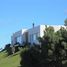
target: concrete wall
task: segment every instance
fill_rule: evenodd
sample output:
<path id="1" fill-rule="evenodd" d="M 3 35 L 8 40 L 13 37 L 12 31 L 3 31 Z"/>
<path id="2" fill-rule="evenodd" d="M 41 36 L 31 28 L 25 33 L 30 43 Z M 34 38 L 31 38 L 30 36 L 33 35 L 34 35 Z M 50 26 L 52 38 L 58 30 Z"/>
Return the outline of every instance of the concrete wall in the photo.
<path id="1" fill-rule="evenodd" d="M 11 44 L 13 45 L 17 42 L 17 38 L 19 38 L 20 36 L 21 40 L 20 38 L 21 42 L 21 45 L 25 40 L 25 33 L 27 29 L 23 29 L 19 31 L 14 33 L 13 34 L 11 37 Z"/>
<path id="2" fill-rule="evenodd" d="M 34 43 L 39 44 L 38 39 L 36 38 L 41 37 L 43 37 L 46 26 L 45 25 L 40 25 L 38 26 L 37 26 L 33 28 L 26 30 L 28 29 L 23 29 L 19 31 L 14 33 L 11 38 L 11 42 L 13 45 L 17 42 L 17 38 L 20 37 L 22 38 L 20 39 L 21 41 L 21 43 L 29 41 L 28 42 L 32 44 Z M 62 27 L 67 28 L 65 26 L 61 25 L 50 25 L 51 26 L 54 27 L 55 33 L 57 31 Z M 47 25 L 48 28 L 49 26 L 49 25 Z"/>
<path id="3" fill-rule="evenodd" d="M 28 42 L 32 44 L 34 43 L 38 43 L 37 37 L 40 36 L 40 26 L 39 26 L 32 28 L 28 30 Z"/>
<path id="4" fill-rule="evenodd" d="M 40 37 L 43 37 L 46 26 L 49 27 L 49 26 L 53 27 L 55 32 L 59 30 L 60 30 L 61 27 L 64 27 L 66 30 L 66 27 L 62 25 L 40 25 Z"/>

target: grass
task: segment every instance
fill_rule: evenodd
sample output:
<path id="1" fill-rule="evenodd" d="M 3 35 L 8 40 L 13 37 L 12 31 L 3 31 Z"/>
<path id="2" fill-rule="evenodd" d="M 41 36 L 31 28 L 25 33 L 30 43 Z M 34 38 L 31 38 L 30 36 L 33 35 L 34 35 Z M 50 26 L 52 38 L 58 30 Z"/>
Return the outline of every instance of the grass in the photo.
<path id="1" fill-rule="evenodd" d="M 14 55 L 6 56 L 6 52 L 4 51 L 2 52 L 0 52 L 0 67 L 18 67 L 20 64 L 20 52 L 15 53 Z"/>

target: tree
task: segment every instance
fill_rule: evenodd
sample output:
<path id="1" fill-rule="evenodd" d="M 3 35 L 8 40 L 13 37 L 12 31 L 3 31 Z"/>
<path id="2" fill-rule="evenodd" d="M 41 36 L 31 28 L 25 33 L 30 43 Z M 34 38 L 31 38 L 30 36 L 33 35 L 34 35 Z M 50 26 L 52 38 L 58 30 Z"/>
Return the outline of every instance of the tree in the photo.
<path id="1" fill-rule="evenodd" d="M 61 29 L 56 32 L 54 32 L 54 28 L 50 26 L 51 27 L 46 27 L 45 31 L 44 32 L 44 36 L 41 38 L 40 36 L 39 39 L 38 39 L 40 43 L 40 46 L 37 45 L 30 48 L 28 49 L 30 50 L 28 50 L 23 53 L 22 54 L 21 56 L 23 63 L 21 63 L 21 67 L 65 67 L 62 62 L 66 60 L 67 60 L 67 30 L 62 27 L 60 28 Z"/>
<path id="2" fill-rule="evenodd" d="M 54 56 L 56 63 L 56 67 L 62 67 L 63 64 L 61 63 L 65 60 L 66 60 L 65 56 L 66 58 L 66 50 L 64 46 L 67 44 L 67 39 L 66 41 L 67 37 L 67 33 L 66 28 L 65 30 L 62 26 L 59 31 L 56 32 L 57 39 L 56 37 L 57 40 L 55 44 L 55 46 Z"/>
<path id="3" fill-rule="evenodd" d="M 43 38 L 39 38 L 39 42 L 41 43 L 41 46 L 36 45 L 30 48 L 28 49 L 30 50 L 26 50 L 26 51 L 21 53 L 21 67 L 49 67 L 51 65 L 49 63 L 51 62 L 47 59 L 49 59 L 48 53 L 49 49 L 52 49 L 48 46 L 51 46 L 52 42 L 52 40 L 55 40 L 51 38 L 55 35 L 53 35 L 54 31 L 53 27 L 48 27 L 50 28 L 46 28 L 45 32 L 44 30 L 44 34 Z"/>
<path id="4" fill-rule="evenodd" d="M 4 49 L 4 51 L 5 49 L 9 56 L 10 55 L 12 54 L 11 46 L 10 48 L 11 44 L 7 44 Z"/>

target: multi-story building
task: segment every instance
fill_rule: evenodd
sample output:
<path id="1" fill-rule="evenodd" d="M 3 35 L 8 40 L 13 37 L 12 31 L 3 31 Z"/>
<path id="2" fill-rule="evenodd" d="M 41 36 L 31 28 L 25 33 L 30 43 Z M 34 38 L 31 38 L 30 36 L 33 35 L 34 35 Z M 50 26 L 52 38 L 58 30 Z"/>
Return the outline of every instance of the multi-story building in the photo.
<path id="1" fill-rule="evenodd" d="M 43 37 L 44 33 L 46 27 L 45 25 L 41 25 L 28 29 L 23 29 L 19 31 L 14 33 L 11 37 L 11 44 L 13 45 L 18 42 L 22 45 L 23 45 L 23 43 L 27 42 L 33 44 L 33 43 L 38 44 L 39 44 L 38 39 L 38 37 Z M 61 25 L 49 25 L 51 26 L 54 27 L 54 30 L 57 31 L 62 27 L 66 28 L 64 27 L 66 26 Z M 47 27 L 49 27 L 49 26 L 48 24 Z"/>
<path id="2" fill-rule="evenodd" d="M 14 33 L 13 34 L 11 37 L 11 44 L 13 45 L 19 42 L 21 44 L 24 42 L 26 42 L 26 38 L 25 40 L 26 36 L 27 29 L 21 29 L 21 30 Z"/>

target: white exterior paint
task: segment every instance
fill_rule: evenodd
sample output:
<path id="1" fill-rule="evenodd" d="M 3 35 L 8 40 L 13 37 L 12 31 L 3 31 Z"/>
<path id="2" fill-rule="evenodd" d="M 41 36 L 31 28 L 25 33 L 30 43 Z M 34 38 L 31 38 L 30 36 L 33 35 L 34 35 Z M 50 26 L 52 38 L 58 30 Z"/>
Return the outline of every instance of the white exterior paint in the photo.
<path id="1" fill-rule="evenodd" d="M 37 26 L 33 28 L 26 30 L 28 29 L 23 29 L 19 31 L 14 33 L 11 38 L 12 43 L 11 41 L 11 43 L 14 45 L 17 41 L 17 38 L 20 37 L 19 39 L 21 40 L 21 45 L 24 41 L 25 43 L 28 37 L 28 43 L 34 44 L 33 43 L 39 44 L 38 39 L 36 38 L 41 37 L 43 37 L 46 26 L 44 25 L 40 25 L 38 26 Z M 51 26 L 54 27 L 55 33 L 57 31 L 62 27 L 67 28 L 65 26 L 61 25 L 47 25 L 47 27 Z M 26 33 L 27 31 L 27 35 Z"/>
<path id="2" fill-rule="evenodd" d="M 20 43 L 21 41 L 20 45 L 21 44 L 24 42 L 25 42 L 26 38 L 25 40 L 25 33 L 27 29 L 23 29 L 19 31 L 14 33 L 13 34 L 11 37 L 11 44 L 14 45 L 17 41 L 18 43 L 17 39 L 20 38 Z"/>
<path id="3" fill-rule="evenodd" d="M 28 30 L 28 42 L 32 44 L 34 43 L 38 43 L 38 40 L 37 39 L 40 35 L 40 26 L 38 26 L 33 28 L 32 28 Z"/>

